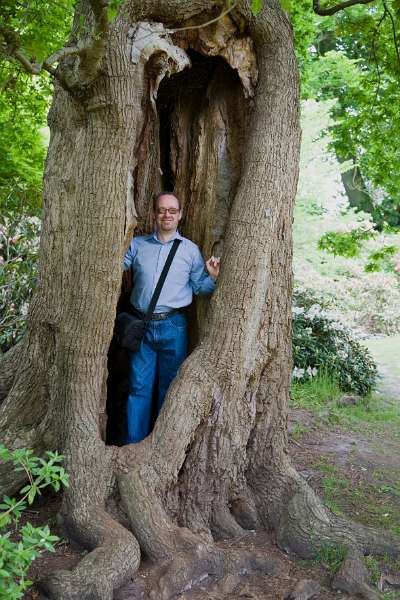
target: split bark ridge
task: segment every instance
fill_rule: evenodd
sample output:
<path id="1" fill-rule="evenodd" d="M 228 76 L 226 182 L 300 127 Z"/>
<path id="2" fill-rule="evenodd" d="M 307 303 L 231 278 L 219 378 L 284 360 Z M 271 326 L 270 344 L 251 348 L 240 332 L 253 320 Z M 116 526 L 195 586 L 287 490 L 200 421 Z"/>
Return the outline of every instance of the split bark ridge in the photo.
<path id="1" fill-rule="evenodd" d="M 221 551 L 213 540 L 242 534 L 245 529 L 268 528 L 281 548 L 309 558 L 321 545 L 340 542 L 360 552 L 376 550 L 398 554 L 399 542 L 332 516 L 290 464 L 287 453 L 287 407 L 291 370 L 291 222 L 297 179 L 300 132 L 297 70 L 290 23 L 276 0 L 270 0 L 255 18 L 245 3 L 207 28 L 189 29 L 170 36 L 163 27 L 197 25 L 216 16 L 215 3 L 171 0 L 138 2 L 126 0 L 117 19 L 109 26 L 98 75 L 78 97 L 57 84 L 49 117 L 51 137 L 44 178 L 44 211 L 39 284 L 32 304 L 24 345 L 2 358 L 7 375 L 0 378 L 2 441 L 9 447 L 29 446 L 38 453 L 57 446 L 64 450 L 72 485 L 64 493 L 63 514 L 66 532 L 89 550 L 75 571 L 51 574 L 42 586 L 49 599 L 111 600 L 115 589 L 136 573 L 143 553 L 161 565 L 155 597 L 167 599 L 208 576 L 232 570 L 274 572 L 268 557 L 252 553 Z M 122 448 L 105 444 L 100 435 L 106 403 L 107 358 L 121 282 L 121 259 L 134 231 L 142 232 L 150 225 L 151 193 L 171 184 L 185 204 L 184 233 L 201 245 L 205 254 L 222 254 L 222 271 L 211 303 L 198 302 L 196 315 L 198 343 L 174 380 L 152 434 L 140 444 Z M 6 464 L 0 470 L 1 491 L 13 492 L 20 484 Z M 79 56 L 67 56 L 68 69 L 79 63 Z"/>

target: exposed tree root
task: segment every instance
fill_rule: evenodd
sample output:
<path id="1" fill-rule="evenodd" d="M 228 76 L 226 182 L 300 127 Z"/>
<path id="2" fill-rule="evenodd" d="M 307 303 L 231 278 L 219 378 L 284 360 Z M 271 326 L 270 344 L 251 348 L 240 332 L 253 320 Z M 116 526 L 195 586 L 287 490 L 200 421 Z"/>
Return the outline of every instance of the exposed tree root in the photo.
<path id="1" fill-rule="evenodd" d="M 210 576 L 218 576 L 222 574 L 223 570 L 223 555 L 212 545 L 200 545 L 195 553 L 179 553 L 168 565 L 163 567 L 160 573 L 156 589 L 151 590 L 149 595 L 152 600 L 169 600 L 180 593 L 198 585 Z"/>
<path id="2" fill-rule="evenodd" d="M 305 579 L 298 582 L 291 592 L 287 595 L 286 595 L 284 600 L 308 600 L 314 597 L 319 593 L 321 587 L 320 584 L 312 580 Z"/>
<path id="3" fill-rule="evenodd" d="M 74 525 L 79 526 L 80 533 L 84 529 L 88 536 L 87 543 L 90 551 L 73 571 L 57 571 L 41 582 L 41 587 L 45 594 L 53 600 L 112 600 L 114 589 L 119 587 L 131 576 L 137 571 L 140 561 L 140 548 L 135 538 L 129 531 L 114 520 L 102 509 L 93 508 L 84 523 L 82 517 L 83 510 L 76 511 L 77 519 Z"/>
<path id="4" fill-rule="evenodd" d="M 227 506 L 222 506 L 218 508 L 220 509 L 214 511 L 211 529 L 216 539 L 223 538 L 233 538 L 243 536 L 244 530 L 239 524 L 229 510 Z"/>
<path id="5" fill-rule="evenodd" d="M 270 557 L 260 550 L 247 551 L 243 549 L 222 549 L 213 544 L 199 546 L 195 553 L 177 553 L 172 560 L 164 562 L 161 566 L 155 566 L 151 573 L 150 582 L 147 587 L 143 582 L 140 586 L 140 592 L 136 586 L 135 591 L 138 597 L 154 600 L 172 600 L 184 592 L 201 585 L 207 584 L 207 580 L 212 581 L 218 580 L 229 574 L 245 575 L 257 572 L 265 575 L 278 576 L 286 569 L 284 563 L 278 559 Z M 152 584 L 156 580 L 156 585 Z"/>
<path id="6" fill-rule="evenodd" d="M 379 554 L 385 554 L 397 558 L 400 554 L 400 541 L 396 536 L 378 531 L 374 529 L 333 515 L 323 504 L 306 482 L 302 481 L 296 491 L 288 502 L 282 515 L 276 532 L 279 545 L 287 551 L 291 551 L 304 558 L 310 558 L 320 547 L 340 544 L 348 548 L 356 548 L 362 554 L 374 553 Z"/>
<path id="7" fill-rule="evenodd" d="M 348 553 L 333 580 L 332 585 L 333 589 L 355 595 L 368 600 L 378 600 L 378 595 L 367 583 L 369 578 L 367 569 L 363 561 L 363 557 L 360 553 L 353 549 Z"/>
<path id="8" fill-rule="evenodd" d="M 255 530 L 260 529 L 260 523 L 254 503 L 253 498 L 247 493 L 246 496 L 239 497 L 232 501 L 231 512 L 236 521 L 245 530 Z"/>
<path id="9" fill-rule="evenodd" d="M 400 539 L 393 535 L 338 517 L 329 511 L 310 487 L 288 463 L 284 472 L 276 479 L 269 480 L 270 499 L 273 498 L 273 509 L 263 503 L 265 509 L 264 515 L 275 533 L 278 545 L 286 552 L 291 552 L 302 558 L 313 558 L 323 547 L 340 545 L 347 549 L 347 556 L 332 583 L 334 589 L 345 591 L 370 600 L 376 600 L 377 596 L 375 592 L 368 584 L 368 573 L 363 561 L 363 556 L 369 554 L 388 555 L 397 559 L 400 555 Z"/>

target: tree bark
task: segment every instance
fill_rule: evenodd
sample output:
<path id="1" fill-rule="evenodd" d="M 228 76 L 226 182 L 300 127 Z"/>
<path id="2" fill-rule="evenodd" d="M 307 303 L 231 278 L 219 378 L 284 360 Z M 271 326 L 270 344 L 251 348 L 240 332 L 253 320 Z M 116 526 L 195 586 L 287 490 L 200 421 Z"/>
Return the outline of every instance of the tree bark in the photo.
<path id="1" fill-rule="evenodd" d="M 287 453 L 287 408 L 291 371 L 292 212 L 297 180 L 300 137 L 298 79 L 291 27 L 277 0 L 269 0 L 255 17 L 246 2 L 212 26 L 165 36 L 162 27 L 197 25 L 218 14 L 213 3 L 190 1 L 126 1 L 110 29 L 98 78 L 77 97 L 57 86 L 49 118 L 51 138 L 44 180 L 44 219 L 41 243 L 40 276 L 16 373 L 7 382 L 8 394 L 0 409 L 0 423 L 4 441 L 10 448 L 29 445 L 39 452 L 56 446 L 63 449 L 72 485 L 65 491 L 62 511 L 67 532 L 90 551 L 74 571 L 54 573 L 42 585 L 49 599 L 111 600 L 114 590 L 137 571 L 141 552 L 163 565 L 154 598 L 168 598 L 210 574 L 239 569 L 274 570 L 266 556 L 220 550 L 213 540 L 238 535 L 245 529 L 269 528 L 283 548 L 309 557 L 321 543 L 339 539 L 361 548 L 374 544 L 398 552 L 394 540 L 379 540 L 375 533 L 333 518 L 290 465 Z M 198 302 L 193 322 L 198 342 L 174 380 L 152 434 L 140 444 L 120 448 L 105 445 L 101 435 L 106 396 L 107 362 L 121 282 L 122 258 L 134 231 L 142 232 L 150 227 L 151 195 L 164 183 L 173 184 L 186 209 L 182 230 L 208 253 L 222 253 L 222 270 L 211 302 Z M 18 484 L 6 464 L 0 472 L 1 489 L 11 492 Z M 193 70 L 176 75 L 187 66 L 190 58 Z M 169 81 L 159 82 L 166 74 L 175 74 Z"/>

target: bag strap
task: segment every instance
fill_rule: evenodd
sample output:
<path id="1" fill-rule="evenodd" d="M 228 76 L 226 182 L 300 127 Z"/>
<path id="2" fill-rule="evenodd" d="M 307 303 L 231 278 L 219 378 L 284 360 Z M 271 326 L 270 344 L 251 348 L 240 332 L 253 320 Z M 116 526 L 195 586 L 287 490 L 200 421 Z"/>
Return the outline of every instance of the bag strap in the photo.
<path id="1" fill-rule="evenodd" d="M 144 321 L 147 322 L 150 320 L 153 313 L 169 270 L 181 240 L 175 239 L 172 246 L 170 250 L 162 271 L 151 299 L 148 309 L 144 318 Z"/>

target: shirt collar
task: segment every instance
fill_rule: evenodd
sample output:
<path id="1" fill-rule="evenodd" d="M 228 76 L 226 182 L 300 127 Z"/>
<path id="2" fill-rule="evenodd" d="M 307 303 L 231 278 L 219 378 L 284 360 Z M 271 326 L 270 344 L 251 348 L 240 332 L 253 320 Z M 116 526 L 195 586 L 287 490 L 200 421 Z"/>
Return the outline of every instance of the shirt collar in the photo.
<path id="1" fill-rule="evenodd" d="M 167 243 L 174 241 L 176 239 L 183 240 L 183 238 L 179 232 L 180 231 L 176 231 L 174 235 Z M 153 239 L 154 240 L 158 243 L 162 244 L 164 242 L 160 242 L 160 240 L 158 239 L 156 230 L 154 230 L 152 234 L 149 235 L 149 239 Z"/>

